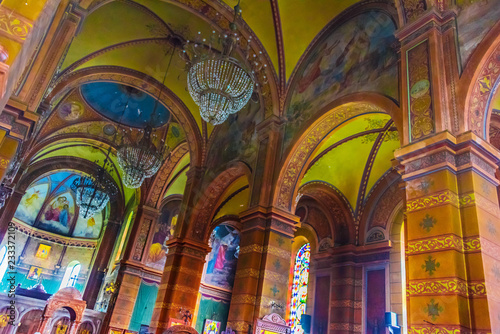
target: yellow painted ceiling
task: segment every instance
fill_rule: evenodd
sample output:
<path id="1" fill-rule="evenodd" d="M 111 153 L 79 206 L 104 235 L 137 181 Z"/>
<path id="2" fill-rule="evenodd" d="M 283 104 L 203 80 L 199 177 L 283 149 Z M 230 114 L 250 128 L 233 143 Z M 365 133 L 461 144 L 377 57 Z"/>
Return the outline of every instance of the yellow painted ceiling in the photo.
<path id="1" fill-rule="evenodd" d="M 178 194 L 182 195 L 184 192 L 184 190 L 187 179 L 186 173 L 190 168 L 186 168 L 181 174 L 182 169 L 190 163 L 190 156 L 188 152 L 181 158 L 168 178 L 166 184 L 172 183 L 167 189 L 165 193 L 164 198 L 174 194 Z M 171 181 L 176 178 L 173 182 Z"/>
<path id="2" fill-rule="evenodd" d="M 315 181 L 324 181 L 336 187 L 346 198 L 351 206 L 355 211 L 361 182 L 369 156 L 378 133 L 362 134 L 366 131 L 383 128 L 391 119 L 387 114 L 379 113 L 369 113 L 354 118 L 343 123 L 326 138 L 313 156 L 313 159 L 326 152 L 306 173 L 301 181 L 300 185 Z M 368 179 L 365 198 L 378 180 L 392 167 L 391 161 L 394 157 L 394 150 L 400 147 L 399 138 L 396 131 L 389 131 L 381 145 L 374 160 Z M 353 138 L 337 146 L 329 151 L 324 151 L 350 136 Z"/>
<path id="3" fill-rule="evenodd" d="M 167 197 L 173 195 L 183 195 L 184 193 L 185 187 L 187 180 L 187 169 L 180 174 L 178 175 L 174 181 L 167 190 L 164 197 Z"/>
<path id="4" fill-rule="evenodd" d="M 359 1 L 360 0 L 316 0 L 312 1 L 298 0 L 278 0 L 279 9 L 283 34 L 283 41 L 285 54 L 286 72 L 287 79 L 289 78 L 301 56 L 316 36 L 328 23 L 345 9 Z"/>
<path id="5" fill-rule="evenodd" d="M 12 10 L 28 19 L 32 21 L 36 20 L 41 12 L 47 0 L 3 0 L 1 4 L 2 6 Z"/>
<path id="6" fill-rule="evenodd" d="M 213 220 L 215 220 L 221 217 L 229 215 L 238 215 L 242 212 L 248 208 L 249 197 L 250 193 L 250 189 L 246 188 L 235 195 L 225 203 L 215 216 Z"/>
<path id="7" fill-rule="evenodd" d="M 500 90 L 498 90 L 495 94 L 491 102 L 491 106 L 493 109 L 500 110 Z"/>
<path id="8" fill-rule="evenodd" d="M 279 73 L 278 60 L 278 50 L 276 38 L 276 33 L 270 0 L 244 0 L 239 3 L 242 11 L 242 18 L 247 23 L 263 45 L 267 52 L 274 66 L 277 74 Z M 225 3 L 232 8 L 237 4 L 238 0 L 224 0 Z"/>

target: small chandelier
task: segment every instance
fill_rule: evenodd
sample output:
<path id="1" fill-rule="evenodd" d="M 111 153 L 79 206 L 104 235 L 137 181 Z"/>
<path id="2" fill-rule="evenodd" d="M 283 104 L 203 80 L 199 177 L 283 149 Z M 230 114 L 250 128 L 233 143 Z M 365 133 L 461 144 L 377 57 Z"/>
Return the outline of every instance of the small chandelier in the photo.
<path id="1" fill-rule="evenodd" d="M 236 32 L 236 26 L 235 21 L 241 13 L 239 2 L 234 9 L 235 15 L 233 20 L 230 24 L 231 32 L 218 34 L 214 30 L 209 41 L 201 37 L 201 32 L 198 32 L 198 38 L 195 42 L 186 41 L 183 52 L 188 65 L 187 84 L 189 92 L 195 103 L 199 106 L 202 119 L 214 125 L 222 124 L 229 116 L 241 110 L 249 101 L 256 85 L 254 79 L 253 71 L 249 70 L 239 61 L 231 56 L 232 52 L 239 44 L 241 39 Z M 247 46 L 246 51 L 250 50 L 251 36 L 246 42 Z M 220 47 L 221 52 L 212 47 L 218 43 Z M 260 66 L 255 58 L 250 64 Z"/>
<path id="2" fill-rule="evenodd" d="M 159 150 L 151 139 L 152 129 L 153 128 L 148 124 L 144 130 L 144 134 L 142 138 L 137 144 L 129 145 L 121 145 L 118 150 L 117 154 L 118 162 L 124 173 L 123 183 L 126 187 L 134 189 L 140 187 L 145 179 L 151 177 L 158 171 L 162 164 L 166 154 L 168 154 L 168 149 Z"/>
<path id="3" fill-rule="evenodd" d="M 87 219 L 93 217 L 95 213 L 102 211 L 110 200 L 110 197 L 114 197 L 117 193 L 117 189 L 113 182 L 106 177 L 106 166 L 108 165 L 110 148 L 108 154 L 104 162 L 103 167 L 99 166 L 95 174 L 96 175 L 83 176 L 77 177 L 69 187 L 76 193 L 76 203 L 79 208 L 80 217 Z"/>

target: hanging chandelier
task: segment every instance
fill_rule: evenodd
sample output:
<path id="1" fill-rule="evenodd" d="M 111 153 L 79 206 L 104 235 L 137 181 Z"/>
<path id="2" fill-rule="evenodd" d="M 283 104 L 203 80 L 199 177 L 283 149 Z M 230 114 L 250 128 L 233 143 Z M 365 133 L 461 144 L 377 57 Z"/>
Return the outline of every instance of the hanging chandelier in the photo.
<path id="1" fill-rule="evenodd" d="M 145 179 L 151 177 L 158 171 L 162 164 L 165 156 L 168 154 L 169 150 L 159 150 L 152 141 L 151 137 L 152 131 L 152 127 L 148 125 L 145 129 L 142 139 L 135 145 L 121 145 L 118 150 L 117 155 L 118 159 L 118 163 L 123 171 L 124 175 L 123 182 L 126 187 L 135 189 L 140 187 Z"/>
<path id="2" fill-rule="evenodd" d="M 93 217 L 96 213 L 101 211 L 105 208 L 111 197 L 114 197 L 117 193 L 117 189 L 113 182 L 106 176 L 106 168 L 109 163 L 109 158 L 110 148 L 102 166 L 98 167 L 95 174 L 87 176 L 83 175 L 76 178 L 70 186 L 70 188 L 76 193 L 76 203 L 79 208 L 80 217 L 87 219 Z"/>
<path id="3" fill-rule="evenodd" d="M 208 41 L 202 37 L 199 31 L 196 41 L 186 41 L 183 52 L 188 66 L 187 82 L 188 90 L 195 103 L 199 106 L 202 119 L 214 125 L 222 124 L 229 116 L 241 110 L 248 102 L 253 94 L 255 83 L 253 71 L 231 55 L 236 47 L 240 45 L 241 39 L 236 32 L 236 19 L 242 14 L 238 3 L 234 9 L 235 15 L 233 21 L 230 25 L 231 32 L 224 32 L 219 34 L 214 31 Z M 246 42 L 246 59 L 250 50 L 251 36 Z M 256 54 L 250 64 L 260 66 Z M 217 46 L 223 51 L 218 52 Z"/>
<path id="4" fill-rule="evenodd" d="M 153 129 L 152 125 L 165 82 L 171 63 L 173 55 L 177 46 L 178 45 L 174 44 L 160 90 L 153 109 L 149 123 L 145 126 L 144 130 L 139 131 L 144 133 L 140 140 L 128 140 L 123 142 L 119 147 L 117 153 L 118 163 L 123 172 L 123 182 L 126 187 L 134 189 L 139 188 L 146 178 L 152 177 L 158 171 L 169 152 L 171 152 L 163 139 L 159 141 L 159 149 L 153 141 Z M 124 108 L 124 112 L 128 105 L 128 101 Z M 126 137 L 125 132 L 122 141 Z"/>

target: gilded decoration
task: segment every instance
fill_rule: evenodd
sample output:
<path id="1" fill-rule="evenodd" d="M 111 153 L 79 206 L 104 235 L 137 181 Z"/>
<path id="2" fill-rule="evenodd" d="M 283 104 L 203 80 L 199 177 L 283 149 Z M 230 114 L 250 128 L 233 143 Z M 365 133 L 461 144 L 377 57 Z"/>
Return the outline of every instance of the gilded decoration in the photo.
<path id="1" fill-rule="evenodd" d="M 0 6 L 0 32 L 5 35 L 19 41 L 24 41 L 27 37 L 33 27 L 31 22 L 20 15 L 5 7 Z"/>
<path id="2" fill-rule="evenodd" d="M 460 334 L 464 332 L 459 328 L 453 327 L 446 327 L 433 325 L 425 326 L 421 326 L 415 325 L 417 326 L 409 326 L 408 330 L 408 334 Z"/>
<path id="3" fill-rule="evenodd" d="M 141 224 L 139 234 L 137 239 L 136 240 L 133 254 L 132 258 L 137 261 L 141 261 L 144 249 L 148 235 L 152 221 L 151 219 L 144 219 Z"/>
<path id="4" fill-rule="evenodd" d="M 456 294 L 465 297 L 482 297 L 486 296 L 486 287 L 484 282 L 466 282 L 457 278 L 452 278 L 450 279 L 437 279 L 422 281 L 411 280 L 407 287 L 407 293 L 409 296 L 426 295 L 431 295 Z"/>
<path id="5" fill-rule="evenodd" d="M 284 275 L 271 271 L 267 270 L 265 271 L 264 272 L 264 279 L 275 282 L 283 284 L 288 284 L 288 275 Z"/>
<path id="6" fill-rule="evenodd" d="M 322 120 L 317 125 L 310 129 L 300 142 L 287 163 L 284 173 L 281 177 L 281 181 L 279 185 L 276 204 L 280 208 L 287 210 L 291 208 L 295 190 L 302 168 L 314 150 L 321 142 L 325 136 L 341 123 L 353 117 L 364 113 L 373 112 L 385 112 L 378 107 L 368 103 L 348 103 L 331 112 Z"/>
<path id="7" fill-rule="evenodd" d="M 462 252 L 470 252 L 477 251 L 481 250 L 481 245 L 479 237 L 463 238 L 453 234 L 449 234 L 427 239 L 410 241 L 408 243 L 408 250 L 407 254 L 411 255 L 429 252 L 439 251 L 446 250 L 456 250 Z"/>
<path id="8" fill-rule="evenodd" d="M 436 206 L 440 206 L 446 204 L 451 204 L 458 207 L 459 205 L 459 199 L 457 195 L 451 191 L 447 190 L 428 196 L 422 197 L 415 199 L 411 200 L 407 200 L 407 213 L 416 211 Z"/>
<path id="9" fill-rule="evenodd" d="M 493 89 L 492 83 L 496 82 L 500 74 L 500 46 L 498 46 L 488 58 L 485 64 L 481 70 L 476 80 L 469 98 L 469 106 L 468 110 L 469 122 L 469 127 L 474 133 L 483 138 L 486 136 L 485 130 L 485 119 L 487 115 L 489 103 L 489 99 Z"/>
<path id="10" fill-rule="evenodd" d="M 409 91 L 408 101 L 410 128 L 410 135 L 411 141 L 419 140 L 435 133 L 434 113 L 432 101 L 432 92 L 429 59 L 429 45 L 427 40 L 407 51 L 408 81 L 408 93 Z"/>
<path id="11" fill-rule="evenodd" d="M 413 21 L 426 10 L 426 5 L 425 0 L 406 0 L 402 1 L 407 22 L 411 22 Z"/>

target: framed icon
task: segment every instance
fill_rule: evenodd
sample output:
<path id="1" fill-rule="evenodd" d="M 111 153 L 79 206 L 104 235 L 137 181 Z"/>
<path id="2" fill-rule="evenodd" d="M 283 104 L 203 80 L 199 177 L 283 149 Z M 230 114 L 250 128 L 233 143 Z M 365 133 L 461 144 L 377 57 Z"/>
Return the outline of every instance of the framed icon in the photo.
<path id="1" fill-rule="evenodd" d="M 39 246 L 35 256 L 38 258 L 45 259 L 47 259 L 49 255 L 51 248 L 51 246 L 43 244 L 39 244 Z"/>
<path id="2" fill-rule="evenodd" d="M 38 280 L 40 277 L 42 272 L 42 268 L 37 267 L 35 266 L 31 266 L 29 271 L 28 274 L 27 278 L 31 280 Z"/>

